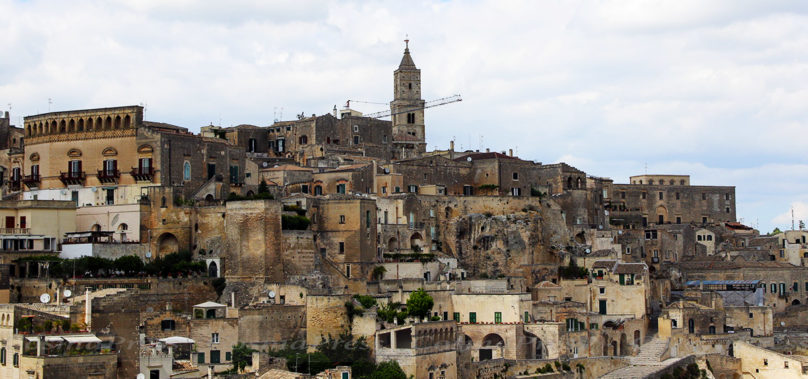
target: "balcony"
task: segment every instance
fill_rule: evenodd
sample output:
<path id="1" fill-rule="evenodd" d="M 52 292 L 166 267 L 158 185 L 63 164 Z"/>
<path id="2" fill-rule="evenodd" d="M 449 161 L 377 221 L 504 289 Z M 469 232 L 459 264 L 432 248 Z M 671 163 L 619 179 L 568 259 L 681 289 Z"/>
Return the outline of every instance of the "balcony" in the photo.
<path id="1" fill-rule="evenodd" d="M 0 228 L 0 235 L 9 235 L 30 234 L 30 228 Z"/>
<path id="2" fill-rule="evenodd" d="M 60 179 L 65 186 L 74 185 L 83 185 L 86 178 L 85 172 L 81 171 L 72 171 L 70 172 L 60 172 Z"/>
<path id="3" fill-rule="evenodd" d="M 28 175 L 24 176 L 23 181 L 23 182 L 27 187 L 32 188 L 38 188 L 41 180 L 41 178 L 39 174 L 31 174 L 33 175 Z"/>
<path id="4" fill-rule="evenodd" d="M 19 191 L 21 188 L 21 182 L 20 178 L 11 178 L 8 183 L 10 192 L 11 191 Z"/>
<path id="5" fill-rule="evenodd" d="M 120 177 L 120 170 L 108 170 L 97 170 L 97 176 L 98 180 L 102 183 L 116 183 Z"/>
<path id="6" fill-rule="evenodd" d="M 153 167 L 133 167 L 130 173 L 133 178 L 137 181 L 153 181 L 154 171 Z"/>

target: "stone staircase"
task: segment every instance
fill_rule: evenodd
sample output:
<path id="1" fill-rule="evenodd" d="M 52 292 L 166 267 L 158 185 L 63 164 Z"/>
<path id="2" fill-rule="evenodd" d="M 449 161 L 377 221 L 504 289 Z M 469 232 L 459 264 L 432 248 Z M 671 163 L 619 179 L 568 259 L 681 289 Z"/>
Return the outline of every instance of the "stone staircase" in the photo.
<path id="1" fill-rule="evenodd" d="M 643 378 L 677 362 L 681 358 L 672 358 L 662 361 L 661 359 L 668 346 L 668 340 L 653 338 L 648 342 L 641 346 L 639 354 L 635 356 L 628 357 L 629 366 L 627 366 L 611 372 L 601 377 L 609 379 L 635 379 Z"/>

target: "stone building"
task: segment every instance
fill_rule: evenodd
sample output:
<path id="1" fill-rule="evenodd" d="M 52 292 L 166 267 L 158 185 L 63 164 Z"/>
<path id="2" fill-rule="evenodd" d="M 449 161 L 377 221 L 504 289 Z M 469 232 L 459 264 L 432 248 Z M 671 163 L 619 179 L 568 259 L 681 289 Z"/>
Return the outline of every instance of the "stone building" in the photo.
<path id="1" fill-rule="evenodd" d="M 222 139 L 201 137 L 192 134 L 185 128 L 163 123 L 143 121 L 143 107 L 137 106 L 118 107 L 46 113 L 25 118 L 25 160 L 23 164 L 26 169 L 24 183 L 27 189 L 24 195 L 25 199 L 73 200 L 78 206 L 91 206 L 136 203 L 143 195 L 142 188 L 158 185 L 180 187 L 182 196 L 189 199 L 205 182 L 216 181 L 223 183 L 225 188 L 212 196 L 218 199 L 231 192 L 240 192 L 240 187 L 244 182 L 244 151 Z"/>
<path id="2" fill-rule="evenodd" d="M 226 305 L 210 302 L 193 305 L 193 317 L 190 322 L 191 337 L 195 342 L 195 357 L 191 360 L 199 367 L 213 366 L 213 372 L 223 371 L 232 367 L 232 348 L 239 342 L 239 318 L 230 316 Z"/>
<path id="3" fill-rule="evenodd" d="M 631 177 L 632 184 L 614 184 L 610 204 L 610 221 L 612 225 L 628 228 L 639 228 L 651 225 L 674 224 L 692 224 L 706 225 L 711 223 L 734 222 L 736 217 L 735 198 L 735 188 L 730 186 L 692 186 L 687 175 L 668 176 L 652 175 Z"/>
<path id="4" fill-rule="evenodd" d="M 410 54 L 407 41 L 403 56 L 399 66 L 394 72 L 394 99 L 390 104 L 392 115 L 392 122 L 393 158 L 404 159 L 416 157 L 426 151 L 424 110 L 425 102 L 421 96 L 421 72 L 416 66 Z"/>
<path id="5" fill-rule="evenodd" d="M 375 337 L 375 351 L 377 363 L 388 361 L 397 361 L 406 375 L 421 378 L 442 378 L 451 379 L 458 378 L 458 371 L 457 362 L 460 333 L 455 322 L 451 321 L 441 321 L 410 325 L 378 331 Z"/>
<path id="6" fill-rule="evenodd" d="M 346 195 L 332 195 L 328 197 L 315 198 L 309 210 L 312 222 L 311 228 L 317 235 L 316 245 L 322 258 L 339 268 L 346 279 L 357 278 L 368 280 L 372 265 L 377 262 L 377 242 L 376 203 L 370 198 Z"/>

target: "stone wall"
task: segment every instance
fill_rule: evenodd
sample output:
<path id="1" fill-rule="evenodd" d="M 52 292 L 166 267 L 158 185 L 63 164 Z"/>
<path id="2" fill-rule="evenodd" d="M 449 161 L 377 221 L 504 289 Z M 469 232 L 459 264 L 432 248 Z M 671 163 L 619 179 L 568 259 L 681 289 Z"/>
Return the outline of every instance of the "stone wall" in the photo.
<path id="1" fill-rule="evenodd" d="M 239 342 L 244 343 L 255 349 L 262 351 L 269 349 L 274 350 L 285 347 L 286 343 L 305 338 L 306 334 L 306 305 L 280 305 L 262 304 L 239 309 Z"/>
<path id="2" fill-rule="evenodd" d="M 343 331 L 348 330 L 348 321 L 345 303 L 350 300 L 350 295 L 315 295 L 309 294 L 306 305 L 306 340 L 310 350 L 311 350 L 319 344 L 322 338 L 326 338 L 330 335 L 335 337 Z"/>

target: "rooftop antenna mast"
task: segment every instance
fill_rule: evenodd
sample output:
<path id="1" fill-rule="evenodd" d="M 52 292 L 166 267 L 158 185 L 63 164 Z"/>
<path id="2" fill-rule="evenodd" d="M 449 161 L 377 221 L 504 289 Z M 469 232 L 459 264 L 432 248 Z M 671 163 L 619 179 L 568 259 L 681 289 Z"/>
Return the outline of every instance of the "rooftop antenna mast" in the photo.
<path id="1" fill-rule="evenodd" d="M 791 230 L 795 230 L 795 222 L 794 213 L 794 209 L 792 206 L 791 211 L 791 217 L 792 215 L 791 224 Z"/>
<path id="2" fill-rule="evenodd" d="M 48 98 L 48 112 L 52 111 L 51 110 L 52 100 L 52 98 Z"/>
<path id="3" fill-rule="evenodd" d="M 644 165 L 645 176 L 646 174 L 647 176 L 648 172 L 647 160 Z"/>

